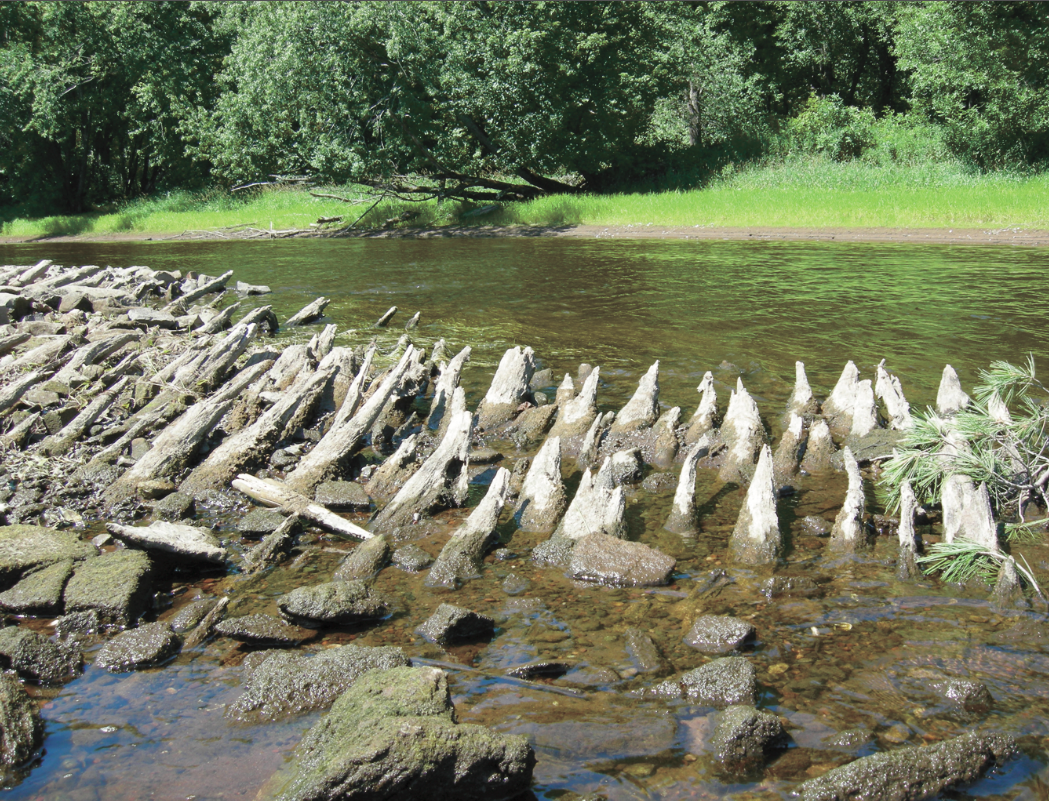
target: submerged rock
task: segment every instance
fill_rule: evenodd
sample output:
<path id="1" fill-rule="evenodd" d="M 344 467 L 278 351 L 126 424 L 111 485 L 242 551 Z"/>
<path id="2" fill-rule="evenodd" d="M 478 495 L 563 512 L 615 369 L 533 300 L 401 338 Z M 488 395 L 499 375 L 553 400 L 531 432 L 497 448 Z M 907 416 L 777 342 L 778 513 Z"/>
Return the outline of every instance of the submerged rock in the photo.
<path id="1" fill-rule="evenodd" d="M 268 646 L 283 647 L 296 646 L 317 636 L 317 631 L 287 624 L 275 617 L 263 614 L 253 614 L 244 616 L 224 619 L 213 626 L 215 634 L 237 640 L 255 646 Z"/>
<path id="2" fill-rule="evenodd" d="M 370 508 L 371 500 L 367 492 L 359 483 L 347 481 L 330 481 L 319 484 L 314 495 L 316 502 L 328 508 L 335 510 L 366 510 Z"/>
<path id="3" fill-rule="evenodd" d="M 73 573 L 74 564 L 72 560 L 64 560 L 26 575 L 14 587 L 0 594 L 0 609 L 17 614 L 40 615 L 54 615 L 61 611 L 64 587 Z"/>
<path id="4" fill-rule="evenodd" d="M 104 622 L 123 627 L 131 625 L 149 606 L 152 595 L 152 564 L 149 556 L 141 551 L 124 550 L 105 554 L 96 558 L 86 560 L 77 567 L 67 584 L 64 593 L 65 610 L 69 612 L 95 609 Z"/>
<path id="5" fill-rule="evenodd" d="M 1015 752 L 1015 745 L 1009 737 L 973 732 L 929 746 L 911 747 L 865 757 L 809 780 L 799 786 L 794 792 L 804 801 L 844 801 L 848 799 L 878 799 L 882 801 L 916 801 L 933 797 L 952 785 L 974 781 L 989 769 L 1004 764 Z"/>
<path id="6" fill-rule="evenodd" d="M 781 721 L 777 716 L 745 705 L 729 706 L 718 714 L 716 726 L 711 739 L 711 745 L 716 759 L 732 767 L 747 768 L 762 761 L 767 751 L 783 739 L 784 733 Z"/>
<path id="7" fill-rule="evenodd" d="M 32 681 L 47 684 L 59 683 L 76 676 L 80 671 L 82 656 L 79 648 L 75 644 L 65 645 L 57 645 L 46 637 L 28 629 L 12 626 L 0 630 L 0 662 L 14 670 L 21 676 Z"/>
<path id="8" fill-rule="evenodd" d="M 490 638 L 494 632 L 494 620 L 489 617 L 458 606 L 442 603 L 432 615 L 415 630 L 427 641 L 443 646 L 452 645 L 461 642 L 474 641 Z"/>
<path id="9" fill-rule="evenodd" d="M 15 677 L 5 673 L 0 673 L 0 767 L 5 769 L 17 766 L 25 762 L 37 751 L 43 741 L 44 727 L 35 704 Z"/>
<path id="10" fill-rule="evenodd" d="M 744 502 L 731 536 L 729 545 L 733 560 L 752 565 L 775 563 L 781 554 L 782 544 L 776 507 L 777 494 L 773 478 L 772 452 L 766 444 L 761 450 L 761 454 Z"/>
<path id="11" fill-rule="evenodd" d="M 694 703 L 721 707 L 739 704 L 752 705 L 756 691 L 756 673 L 754 667 L 746 658 L 737 656 L 716 659 L 700 667 L 687 672 L 680 678 L 680 684 L 687 699 Z"/>
<path id="12" fill-rule="evenodd" d="M 659 586 L 669 583 L 676 561 L 671 557 L 649 546 L 612 537 L 600 532 L 595 532 L 579 539 L 572 551 L 569 566 L 569 575 L 577 579 L 614 586 Z"/>
<path id="13" fill-rule="evenodd" d="M 685 643 L 706 654 L 727 654 L 741 649 L 755 640 L 756 631 L 753 625 L 736 617 L 721 615 L 703 615 L 696 620 L 685 638 Z"/>
<path id="14" fill-rule="evenodd" d="M 361 581 L 334 581 L 317 585 L 297 588 L 279 597 L 276 602 L 281 613 L 292 621 L 309 625 L 349 625 L 372 621 L 385 617 L 389 611 L 389 600 Z"/>
<path id="15" fill-rule="evenodd" d="M 174 633 L 168 624 L 159 622 L 141 625 L 137 628 L 122 632 L 105 644 L 96 656 L 95 665 L 111 672 L 127 672 L 157 665 L 178 653 L 182 643 L 181 638 Z"/>
<path id="16" fill-rule="evenodd" d="M 664 663 L 658 648 L 650 637 L 638 628 L 630 627 L 624 630 L 625 649 L 639 673 L 656 673 L 664 671 Z"/>
<path id="17" fill-rule="evenodd" d="M 980 682 L 963 679 L 949 679 L 934 688 L 946 699 L 956 703 L 967 712 L 987 711 L 993 704 L 993 700 L 986 686 Z"/>
<path id="18" fill-rule="evenodd" d="M 334 581 L 370 580 L 390 561 L 391 549 L 389 542 L 385 536 L 380 535 L 361 541 L 340 563 L 333 576 Z"/>
<path id="19" fill-rule="evenodd" d="M 407 572 L 420 572 L 433 564 L 435 558 L 414 543 L 410 543 L 397 549 L 392 553 L 391 561 L 394 566 Z"/>
<path id="20" fill-rule="evenodd" d="M 261 791 L 259 798 L 298 801 L 309 799 L 383 799 L 387 801 L 411 801 L 424 798 L 434 801 L 458 801 L 462 799 L 509 799 L 524 793 L 530 785 L 535 756 L 525 737 L 495 733 L 476 725 L 456 723 L 444 672 L 434 668 L 398 668 L 364 675 L 336 701 L 330 712 L 305 735 L 295 754 L 290 776 L 278 775 Z"/>
<path id="21" fill-rule="evenodd" d="M 781 597 L 819 597 L 823 592 L 816 581 L 808 577 L 788 576 L 773 576 L 763 582 L 760 593 L 770 600 Z"/>
<path id="22" fill-rule="evenodd" d="M 266 653 L 263 662 L 253 669 L 245 682 L 243 693 L 226 709 L 226 717 L 240 722 L 261 722 L 328 707 L 360 677 L 370 671 L 384 671 L 392 668 L 410 666 L 410 662 L 401 649 L 389 646 L 375 647 L 345 645 L 312 655 L 284 652 Z"/>
<path id="23" fill-rule="evenodd" d="M 254 537 L 263 537 L 276 531 L 284 521 L 284 516 L 271 509 L 258 508 L 252 510 L 238 521 L 236 528 L 243 536 Z"/>

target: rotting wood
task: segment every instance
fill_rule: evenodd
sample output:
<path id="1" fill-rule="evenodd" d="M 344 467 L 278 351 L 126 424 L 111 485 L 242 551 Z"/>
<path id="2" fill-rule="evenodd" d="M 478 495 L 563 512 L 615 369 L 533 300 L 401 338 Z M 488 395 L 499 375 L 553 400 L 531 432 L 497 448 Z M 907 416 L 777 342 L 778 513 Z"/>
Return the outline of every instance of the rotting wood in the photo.
<path id="1" fill-rule="evenodd" d="M 301 494 L 285 484 L 270 480 L 260 479 L 247 474 L 241 474 L 232 483 L 233 488 L 266 505 L 277 507 L 289 513 L 309 520 L 331 533 L 355 539 L 370 539 L 374 534 L 331 511 Z"/>
<path id="2" fill-rule="evenodd" d="M 286 321 L 283 327 L 288 328 L 309 324 L 322 316 L 326 307 L 330 302 L 329 298 L 320 297 L 307 305 Z"/>

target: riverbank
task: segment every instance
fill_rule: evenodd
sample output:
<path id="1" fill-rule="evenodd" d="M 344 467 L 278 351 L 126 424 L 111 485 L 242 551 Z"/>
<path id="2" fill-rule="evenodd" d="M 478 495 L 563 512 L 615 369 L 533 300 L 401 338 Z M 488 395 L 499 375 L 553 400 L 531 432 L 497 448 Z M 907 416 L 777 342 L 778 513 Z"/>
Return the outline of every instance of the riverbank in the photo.
<path id="1" fill-rule="evenodd" d="M 1009 245 L 1035 247 L 1049 246 L 1049 229 L 1003 228 L 931 228 L 763 227 L 665 226 L 648 223 L 635 225 L 505 226 L 486 225 L 403 228 L 327 233 L 304 231 L 291 235 L 282 234 L 279 239 L 324 237 L 408 239 L 473 238 L 565 238 L 751 241 L 823 241 L 869 243 L 910 243 L 953 245 Z M 69 243 L 84 242 L 222 241 L 248 238 L 219 232 L 187 231 L 172 236 L 135 232 L 65 235 L 46 237 L 0 237 L 0 244 L 15 244 L 39 242 Z M 263 235 L 250 239 L 267 239 Z"/>
<path id="2" fill-rule="evenodd" d="M 595 195 L 557 195 L 524 203 L 473 205 L 450 201 L 413 203 L 387 198 L 377 203 L 360 187 L 268 188 L 246 196 L 216 189 L 203 193 L 172 192 L 89 214 L 40 216 L 40 211 L 0 209 L 0 242 L 65 241 L 224 240 L 343 236 L 568 236 L 629 238 L 792 239 L 817 240 L 1045 244 L 1049 230 L 1049 176 L 971 172 L 956 164 L 885 167 L 860 163 L 797 162 L 750 168 L 721 176 L 698 189 Z"/>

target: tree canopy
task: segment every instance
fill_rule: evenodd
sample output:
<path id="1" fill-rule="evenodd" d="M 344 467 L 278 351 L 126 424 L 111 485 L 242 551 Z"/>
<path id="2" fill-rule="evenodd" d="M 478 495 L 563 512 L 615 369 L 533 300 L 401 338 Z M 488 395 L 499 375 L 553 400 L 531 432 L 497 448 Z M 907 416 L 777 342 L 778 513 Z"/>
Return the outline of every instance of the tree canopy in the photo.
<path id="1" fill-rule="evenodd" d="M 0 205 L 34 200 L 74 211 L 167 188 L 219 183 L 232 186 L 292 175 L 332 182 L 356 182 L 407 195 L 514 200 L 555 192 L 608 191 L 672 172 L 699 180 L 723 164 L 787 149 L 851 158 L 863 155 L 875 119 L 892 118 L 937 132 L 952 154 L 981 168 L 1043 165 L 1049 153 L 1049 8 L 1040 3 L 772 2 L 641 3 L 617 2 L 74 3 L 0 3 Z"/>

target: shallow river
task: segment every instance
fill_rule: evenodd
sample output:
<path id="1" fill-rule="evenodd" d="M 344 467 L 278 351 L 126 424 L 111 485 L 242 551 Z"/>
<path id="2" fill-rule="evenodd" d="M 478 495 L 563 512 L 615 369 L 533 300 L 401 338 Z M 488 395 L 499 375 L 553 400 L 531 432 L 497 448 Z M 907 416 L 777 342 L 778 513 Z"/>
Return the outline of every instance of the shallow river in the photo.
<path id="1" fill-rule="evenodd" d="M 766 572 L 731 567 L 724 556 L 743 493 L 702 474 L 697 485 L 704 533 L 690 541 L 660 531 L 673 491 L 633 491 L 627 503 L 631 535 L 678 558 L 675 582 L 657 591 L 578 586 L 553 570 L 534 568 L 526 555 L 538 539 L 502 526 L 503 543 L 524 558 L 487 563 L 486 576 L 453 593 L 426 589 L 422 577 L 386 568 L 376 584 L 398 599 L 398 613 L 373 628 L 327 632 L 311 649 L 346 642 L 401 645 L 408 654 L 484 670 L 451 672 L 459 719 L 530 736 L 538 754 L 533 791 L 541 799 L 572 799 L 592 793 L 607 799 L 783 798 L 801 781 L 857 757 L 905 744 L 918 745 L 983 727 L 1019 736 L 1023 754 L 1005 769 L 950 797 L 1049 798 L 1049 626 L 1029 613 L 992 610 L 983 591 L 893 580 L 894 544 L 883 537 L 871 560 L 828 562 L 825 541 L 791 528 L 792 549 L 779 573 L 812 576 L 824 587 L 822 598 L 766 602 L 757 589 Z M 826 396 L 849 358 L 871 379 L 880 359 L 898 375 L 914 410 L 933 403 L 943 364 L 953 364 L 967 390 L 993 359 L 1020 360 L 1032 351 L 1041 369 L 1049 352 L 1049 252 L 1037 249 L 860 244 L 482 239 L 0 245 L 0 263 L 131 264 L 212 274 L 234 269 L 234 280 L 268 284 L 274 293 L 245 305 L 271 304 L 282 320 L 319 294 L 332 298 L 326 317 L 340 325 L 339 345 L 368 342 L 374 321 L 393 304 L 401 310 L 380 341 L 391 348 L 410 314 L 423 312 L 414 340 L 427 347 L 443 336 L 453 354 L 466 344 L 475 350 L 463 378 L 471 408 L 479 401 L 504 350 L 516 343 L 533 347 L 541 366 L 574 376 L 581 361 L 601 366 L 600 407 L 618 411 L 650 364 L 659 358 L 661 402 L 691 415 L 699 398 L 694 388 L 706 370 L 715 371 L 722 403 L 739 375 L 775 428 L 793 384 L 794 360 L 803 360 L 817 397 Z M 250 799 L 286 759 L 316 714 L 258 727 L 228 723 L 222 712 L 240 693 L 242 653 L 229 641 L 217 640 L 161 669 L 112 676 L 89 665 L 81 678 L 45 695 L 46 753 L 7 798 L 130 799 Z M 714 720 L 711 709 L 644 697 L 644 688 L 708 660 L 681 641 L 698 610 L 752 618 L 760 640 L 748 656 L 758 669 L 759 705 L 788 719 L 792 745 L 753 776 L 723 774 L 704 752 Z M 163 620 L 200 592 L 232 592 L 238 614 L 275 611 L 273 598 L 298 583 L 326 580 L 349 544 L 323 539 L 298 562 L 246 583 L 230 578 L 171 585 L 161 603 Z M 443 599 L 496 616 L 499 627 L 492 643 L 445 653 L 415 637 L 412 631 Z M 987 684 L 995 703 L 987 714 L 966 719 L 928 695 L 928 684 L 941 677 L 975 678 Z M 557 658 L 576 666 L 558 685 L 583 689 L 572 697 L 506 683 L 491 674 L 536 658 Z M 786 527 L 809 514 L 833 519 L 844 494 L 844 478 L 805 484 L 780 506 Z M 623 647 L 628 626 L 646 631 L 661 651 L 665 672 L 646 674 Z M 722 561 L 736 582 L 693 603 L 685 596 Z M 1047 576 L 1049 549 L 1021 548 L 1040 576 Z M 525 589 L 508 595 L 503 582 L 512 572 Z M 446 534 L 418 543 L 436 555 Z M 491 472 L 475 477 L 478 498 Z M 870 487 L 868 511 L 881 511 Z M 463 514 L 447 513 L 449 529 Z"/>

